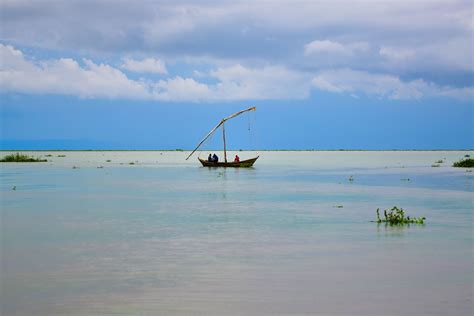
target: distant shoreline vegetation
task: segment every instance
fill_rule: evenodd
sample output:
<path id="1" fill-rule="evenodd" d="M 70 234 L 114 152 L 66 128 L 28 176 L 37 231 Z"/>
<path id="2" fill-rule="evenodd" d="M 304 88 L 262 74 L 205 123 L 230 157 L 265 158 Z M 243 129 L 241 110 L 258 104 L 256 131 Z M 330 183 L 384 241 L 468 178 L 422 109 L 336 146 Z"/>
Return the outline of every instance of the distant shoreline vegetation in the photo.
<path id="1" fill-rule="evenodd" d="M 12 154 L 5 156 L 1 159 L 0 158 L 0 162 L 47 162 L 47 160 L 34 157 L 30 157 L 30 156 L 18 153 L 14 154 Z"/>

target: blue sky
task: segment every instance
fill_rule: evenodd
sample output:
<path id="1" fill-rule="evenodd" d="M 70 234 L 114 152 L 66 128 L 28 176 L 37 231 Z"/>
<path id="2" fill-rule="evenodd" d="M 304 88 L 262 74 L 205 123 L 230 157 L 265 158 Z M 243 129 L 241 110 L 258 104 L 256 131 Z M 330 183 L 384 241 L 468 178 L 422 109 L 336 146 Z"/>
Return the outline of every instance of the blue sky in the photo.
<path id="1" fill-rule="evenodd" d="M 4 149 L 191 149 L 221 118 L 254 104 L 258 111 L 229 124 L 229 146 L 234 149 L 251 147 L 287 149 L 473 149 L 473 114 L 474 80 L 472 4 L 468 1 L 233 1 L 42 1 L 3 0 L 0 5 L 1 18 L 0 37 L 0 147 Z M 246 131 L 249 121 L 252 126 L 251 135 Z"/>

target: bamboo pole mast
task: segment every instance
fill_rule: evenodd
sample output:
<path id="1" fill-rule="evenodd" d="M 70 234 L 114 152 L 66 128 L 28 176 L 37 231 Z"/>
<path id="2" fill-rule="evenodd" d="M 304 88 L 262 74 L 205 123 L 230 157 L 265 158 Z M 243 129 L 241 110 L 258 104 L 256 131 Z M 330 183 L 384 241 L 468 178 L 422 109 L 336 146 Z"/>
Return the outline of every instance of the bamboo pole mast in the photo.
<path id="1" fill-rule="evenodd" d="M 224 159 L 225 163 L 227 163 L 226 148 L 225 130 L 225 126 L 223 122 L 222 126 L 223 134 L 224 153 Z"/>

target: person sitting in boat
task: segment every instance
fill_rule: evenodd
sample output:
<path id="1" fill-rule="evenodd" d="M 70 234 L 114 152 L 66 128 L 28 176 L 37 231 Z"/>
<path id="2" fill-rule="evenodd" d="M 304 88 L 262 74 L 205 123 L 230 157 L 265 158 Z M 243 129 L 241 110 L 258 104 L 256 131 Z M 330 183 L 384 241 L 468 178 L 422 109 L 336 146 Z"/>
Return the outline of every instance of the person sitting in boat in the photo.
<path id="1" fill-rule="evenodd" d="M 217 155 L 214 153 L 212 157 L 212 161 L 217 163 L 219 159 Z"/>
<path id="2" fill-rule="evenodd" d="M 234 162 L 240 162 L 240 159 L 238 155 L 235 155 Z"/>
<path id="3" fill-rule="evenodd" d="M 207 158 L 208 162 L 212 162 L 213 160 L 213 159 L 210 153 L 209 152 L 208 159 Z"/>

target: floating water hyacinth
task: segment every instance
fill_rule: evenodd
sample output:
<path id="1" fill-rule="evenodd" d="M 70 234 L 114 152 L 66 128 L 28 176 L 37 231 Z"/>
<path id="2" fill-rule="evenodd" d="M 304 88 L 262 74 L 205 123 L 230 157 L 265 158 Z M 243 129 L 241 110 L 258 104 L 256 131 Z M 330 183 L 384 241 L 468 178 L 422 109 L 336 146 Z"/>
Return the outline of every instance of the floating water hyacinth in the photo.
<path id="1" fill-rule="evenodd" d="M 376 211 L 377 217 L 377 223 L 386 223 L 390 225 L 416 224 L 424 224 L 424 222 L 426 218 L 424 217 L 416 217 L 410 218 L 410 216 L 405 217 L 405 213 L 403 209 L 396 206 L 393 207 L 393 208 L 388 211 L 384 209 L 384 215 L 385 219 L 381 219 L 380 216 L 379 211 L 379 207 Z"/>

